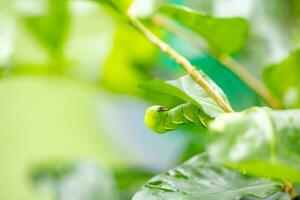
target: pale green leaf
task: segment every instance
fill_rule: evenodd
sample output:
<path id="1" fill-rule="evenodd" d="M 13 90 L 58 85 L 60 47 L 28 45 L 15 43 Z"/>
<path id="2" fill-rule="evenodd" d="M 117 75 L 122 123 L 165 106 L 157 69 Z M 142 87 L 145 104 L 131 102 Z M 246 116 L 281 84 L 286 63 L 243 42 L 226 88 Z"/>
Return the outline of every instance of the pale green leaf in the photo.
<path id="1" fill-rule="evenodd" d="M 35 35 L 39 41 L 47 47 L 52 54 L 56 55 L 60 53 L 62 47 L 68 32 L 69 22 L 68 1 L 66 0 L 48 0 L 47 2 L 48 6 L 46 12 L 41 15 L 36 15 L 28 17 L 25 20 L 26 24 Z"/>
<path id="2" fill-rule="evenodd" d="M 169 94 L 175 96 L 184 100 L 184 101 L 192 103 L 203 110 L 204 113 L 213 118 L 220 114 L 224 112 L 221 107 L 217 105 L 217 104 L 204 89 L 197 84 L 188 74 L 177 79 L 165 82 L 160 80 L 155 80 L 141 85 L 142 88 L 150 90 Z M 225 101 L 229 103 L 226 96 L 222 90 L 208 77 L 204 74 L 204 78 L 214 91 Z"/>
<path id="3" fill-rule="evenodd" d="M 139 94 L 140 90 L 137 89 L 138 84 L 150 78 L 149 73 L 148 75 L 147 70 L 152 66 L 155 59 L 155 54 L 157 50 L 154 46 L 145 39 L 142 35 L 127 24 L 123 24 L 119 21 L 116 21 L 118 24 L 115 34 L 114 45 L 113 43 L 112 49 L 105 63 L 101 72 L 101 83 L 104 87 L 112 92 L 118 93 L 135 94 Z M 133 45 L 131 46 L 135 48 L 128 48 L 128 44 Z"/>
<path id="4" fill-rule="evenodd" d="M 274 95 L 281 99 L 286 107 L 300 107 L 300 67 L 299 69 L 300 61 L 300 50 L 298 50 L 293 52 L 285 59 L 281 62 L 277 64 L 270 65 L 264 69 L 263 74 L 264 81 L 267 86 Z"/>
<path id="5" fill-rule="evenodd" d="M 209 149 L 209 154 L 213 160 L 244 171 L 258 175 L 275 178 L 285 181 L 300 182 L 300 110 L 294 110 L 276 111 L 266 108 L 253 108 L 241 113 L 233 113 L 220 115 L 210 124 L 209 128 L 213 133 L 213 137 Z"/>
<path id="6" fill-rule="evenodd" d="M 134 0 L 93 0 L 100 3 L 102 3 L 107 4 L 119 12 L 124 14 L 124 13 L 126 14 L 128 10 L 128 9 Z"/>
<path id="7" fill-rule="evenodd" d="M 180 24 L 198 34 L 207 41 L 212 48 L 217 50 L 222 53 L 226 53 L 231 54 L 237 52 L 243 48 L 247 38 L 248 28 L 248 22 L 244 19 L 236 17 L 237 18 L 219 18 L 207 15 L 197 11 L 190 9 L 186 7 L 179 6 L 175 6 L 167 5 L 169 6 L 164 6 L 159 9 L 160 13 L 169 17 Z"/>
<path id="8" fill-rule="evenodd" d="M 47 196 L 58 197 L 52 199 L 63 200 L 98 200 L 102 199 L 117 200 L 117 192 L 114 186 L 114 178 L 111 172 L 102 168 L 95 164 L 90 162 L 85 162 L 81 161 L 73 164 L 64 164 L 60 163 L 48 164 L 43 164 L 45 165 L 35 167 L 32 172 L 32 180 L 37 189 L 41 192 L 43 196 Z"/>
<path id="9" fill-rule="evenodd" d="M 238 200 L 244 197 L 250 197 L 265 198 L 281 190 L 281 184 L 267 179 L 252 177 L 224 167 L 221 165 L 211 163 L 206 155 L 207 154 L 200 154 L 180 166 L 168 171 L 168 172 L 157 176 L 148 181 L 134 196 L 132 200 L 210 200 L 218 200 L 222 199 L 227 200 Z"/>

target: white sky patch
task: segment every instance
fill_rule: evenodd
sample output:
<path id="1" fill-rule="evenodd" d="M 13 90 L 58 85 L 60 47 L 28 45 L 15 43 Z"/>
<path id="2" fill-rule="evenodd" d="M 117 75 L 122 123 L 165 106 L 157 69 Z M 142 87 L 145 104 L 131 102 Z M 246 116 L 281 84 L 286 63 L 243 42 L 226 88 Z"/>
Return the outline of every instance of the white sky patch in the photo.
<path id="1" fill-rule="evenodd" d="M 214 4 L 213 8 L 214 10 L 214 14 L 218 16 L 227 17 L 239 16 L 243 17 L 248 18 L 250 17 L 253 6 L 253 0 L 214 0 Z"/>
<path id="2" fill-rule="evenodd" d="M 128 13 L 132 16 L 142 17 L 146 17 L 150 15 L 151 15 L 155 6 L 154 0 L 135 0 L 129 9 Z"/>
<path id="3" fill-rule="evenodd" d="M 2 16 L 0 14 L 0 45 L 1 43 L 0 50 L 0 66 L 8 63 L 11 57 L 14 47 L 14 45 L 16 37 L 16 28 L 14 19 L 12 17 Z"/>

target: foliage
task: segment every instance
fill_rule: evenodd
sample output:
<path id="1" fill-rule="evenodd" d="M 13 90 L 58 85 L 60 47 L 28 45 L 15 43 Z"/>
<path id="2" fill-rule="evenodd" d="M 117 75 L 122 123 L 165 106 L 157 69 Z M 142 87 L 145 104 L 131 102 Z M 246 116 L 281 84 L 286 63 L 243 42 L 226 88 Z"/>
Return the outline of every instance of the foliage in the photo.
<path id="1" fill-rule="evenodd" d="M 78 199 L 93 200 L 101 199 L 118 200 L 123 200 L 130 199 L 133 195 L 137 187 L 151 177 L 154 174 L 138 169 L 127 169 L 117 170 L 113 173 L 108 170 L 93 163 L 84 161 L 77 161 L 76 163 L 70 164 L 55 163 L 49 164 L 45 164 L 42 166 L 38 166 L 33 169 L 31 175 L 34 185 L 41 193 L 45 193 L 55 199 L 60 200 Z"/>
<path id="2" fill-rule="evenodd" d="M 247 21 L 241 18 L 218 18 L 207 15 L 185 7 L 165 6 L 160 8 L 160 12 L 197 33 L 203 37 L 210 44 L 212 48 L 217 50 L 222 53 L 229 53 L 227 54 L 235 53 L 243 48 L 245 43 L 248 30 L 248 25 Z"/>
<path id="3" fill-rule="evenodd" d="M 52 196 L 52 198 L 64 200 L 71 199 L 77 199 L 79 200 L 84 199 L 88 200 L 105 199 L 116 199 L 113 186 L 113 180 L 110 173 L 90 163 L 81 163 L 79 162 L 75 164 L 70 166 L 66 165 L 65 166 L 61 166 L 57 164 L 49 168 L 49 164 L 45 167 L 41 167 L 34 169 L 32 176 L 34 183 L 37 188 L 41 189 L 41 192 L 47 192 L 49 196 Z"/>
<path id="4" fill-rule="evenodd" d="M 248 176 L 217 164 L 211 163 L 206 154 L 199 154 L 183 164 L 175 168 L 170 170 L 166 173 L 157 176 L 148 181 L 142 188 L 133 198 L 133 200 L 158 199 L 164 200 L 169 199 L 180 200 L 178 199 L 205 200 L 232 199 L 239 199 L 249 197 L 265 198 L 281 190 L 281 184 L 277 182 L 265 179 Z"/>
<path id="5" fill-rule="evenodd" d="M 167 93 L 182 99 L 183 100 L 192 103 L 201 109 L 204 113 L 210 117 L 214 117 L 219 114 L 224 112 L 216 103 L 205 91 L 204 89 L 200 87 L 194 82 L 190 76 L 186 75 L 175 80 L 167 81 L 165 83 L 159 80 L 155 80 L 151 82 L 147 83 L 141 85 L 141 87 L 149 90 L 153 90 L 158 92 Z M 211 79 L 204 75 L 204 78 L 213 89 L 217 93 L 224 99 L 224 101 L 228 102 L 227 98 L 223 92 Z"/>
<path id="6" fill-rule="evenodd" d="M 300 50 L 293 51 L 282 61 L 269 65 L 263 70 L 263 85 L 257 68 L 245 70 L 241 58 L 256 54 L 250 50 L 248 36 L 264 34 L 268 44 L 276 49 L 273 41 L 280 33 L 268 25 L 262 34 L 253 25 L 261 20 L 267 21 L 259 9 L 253 9 L 251 17 L 221 17 L 208 12 L 220 1 L 160 0 L 96 0 L 86 1 L 53 0 L 33 1 L 3 0 L 0 4 L 0 98 L 0 142 L 0 154 L 3 159 L 0 171 L 2 189 L 0 193 L 0 199 L 24 199 L 91 200 L 98 199 L 121 200 L 133 200 L 178 199 L 200 200 L 205 199 L 261 199 L 276 200 L 297 199 L 297 186 L 300 182 L 300 137 L 300 100 L 299 96 L 300 88 L 299 76 Z M 103 116 L 95 120 L 95 102 L 107 102 L 114 98 L 118 100 L 121 95 L 131 95 L 147 104 L 151 102 L 159 105 L 149 107 L 146 112 L 145 123 L 153 132 L 162 133 L 178 130 L 174 136 L 184 144 L 173 160 L 185 160 L 196 154 L 192 159 L 162 174 L 160 168 L 155 168 L 160 174 L 153 177 L 153 170 L 137 162 L 138 158 L 128 155 L 130 144 L 124 147 L 120 143 L 131 138 L 124 134 L 128 128 L 128 122 L 134 114 L 131 109 L 123 118 L 122 129 L 117 131 L 126 136 L 120 138 L 120 134 L 113 136 L 105 127 L 115 128 L 115 120 L 106 125 L 103 119 L 112 114 L 107 105 L 97 106 Z M 289 49 L 297 49 L 298 29 L 293 26 L 299 22 L 298 5 L 295 1 L 276 0 L 276 3 L 262 2 L 263 6 L 279 9 L 285 4 L 291 11 L 273 18 L 275 26 L 292 32 Z M 261 106 L 262 92 L 269 97 L 279 101 L 283 106 L 281 111 Z M 145 163 L 150 162 L 147 157 L 150 151 L 142 151 L 148 140 L 139 138 L 137 145 Z M 170 57 L 172 68 L 165 68 L 163 52 Z M 121 98 L 117 113 L 128 106 Z M 168 143 L 163 150 L 154 145 L 158 153 L 169 150 Z M 41 198 L 32 187 L 31 183 L 43 193 Z M 282 24 L 281 18 L 286 17 L 291 23 Z M 185 75 L 178 71 L 178 65 L 187 71 Z M 107 98 L 106 94 L 98 91 L 110 92 L 113 97 Z M 155 155 L 155 167 L 161 155 Z M 225 62 L 227 57 L 234 62 Z M 230 109 L 223 109 L 225 103 Z M 231 113 L 231 105 L 236 112 Z"/>
<path id="7" fill-rule="evenodd" d="M 68 1 L 64 0 L 63 1 L 53 0 L 49 0 L 49 5 L 47 13 L 42 16 L 32 16 L 25 18 L 25 22 L 29 28 L 44 45 L 52 52 L 49 53 L 55 54 L 60 53 L 63 44 L 67 33 L 69 22 Z M 61 28 L 55 28 L 59 26 Z"/>
<path id="8" fill-rule="evenodd" d="M 300 158 L 298 145 L 300 129 L 300 110 L 275 111 L 267 108 L 252 108 L 241 113 L 226 114 L 218 116 L 210 125 L 210 129 L 213 133 L 213 138 L 208 150 L 212 159 L 251 173 L 279 179 L 285 181 L 300 182 L 299 169 L 299 160 Z"/>
<path id="9" fill-rule="evenodd" d="M 299 76 L 300 72 L 299 70 L 300 56 L 300 50 L 295 50 L 297 51 L 292 52 L 289 56 L 280 63 L 267 66 L 264 70 L 263 73 L 264 80 L 266 84 L 270 89 L 287 107 L 291 108 L 295 108 L 300 107 L 300 100 L 299 96 L 300 88 Z M 282 77 L 286 77 L 283 82 Z"/>
<path id="10" fill-rule="evenodd" d="M 150 78 L 147 72 L 152 65 L 153 65 L 152 61 L 154 56 L 156 52 L 154 47 L 146 40 L 135 30 L 130 26 L 119 20 L 117 22 L 118 26 L 116 32 L 112 51 L 110 55 L 107 59 L 103 70 L 101 75 L 102 77 L 100 81 L 103 86 L 111 91 L 119 93 L 136 94 L 140 92 L 136 86 L 140 83 Z M 128 43 L 135 47 L 140 47 L 138 48 L 127 48 Z M 120 80 L 128 80 L 122 85 L 119 84 Z M 116 76 L 111 76 L 111 74 L 116 74 Z M 144 50 L 140 52 L 140 48 Z M 117 57 L 119 59 L 114 59 Z"/>
<path id="11" fill-rule="evenodd" d="M 140 86 L 146 89 L 171 94 L 189 103 L 187 104 L 183 104 L 176 107 L 169 111 L 167 108 L 160 106 L 154 106 L 148 109 L 146 113 L 145 120 L 146 125 L 151 129 L 159 133 L 163 133 L 169 131 L 175 130 L 180 125 L 187 123 L 191 123 L 202 124 L 206 126 L 209 120 L 214 117 L 223 112 L 223 111 L 209 95 L 192 80 L 190 76 L 183 76 L 178 79 L 170 81 L 164 82 L 159 80 L 155 80 L 144 84 Z M 216 93 L 218 93 L 227 103 L 228 101 L 222 90 L 215 84 L 212 80 L 205 76 L 205 78 Z"/>
<path id="12" fill-rule="evenodd" d="M 219 61 L 208 54 L 204 54 L 204 55 L 198 58 L 192 60 L 192 62 L 197 68 L 202 70 L 223 90 L 231 104 L 234 110 L 240 111 L 250 107 L 254 105 L 261 105 L 261 101 L 259 95 L 256 94 L 249 86 L 239 79 L 239 77 L 227 68 Z"/>
<path id="13" fill-rule="evenodd" d="M 222 113 L 222 109 L 217 102 L 201 84 L 197 85 L 195 77 L 184 76 L 173 82 L 154 81 L 144 88 L 168 93 L 181 98 L 190 104 L 184 104 L 170 110 L 162 106 L 153 106 L 146 111 L 145 122 L 148 127 L 156 132 L 161 133 L 176 129 L 178 125 L 196 121 L 201 122 L 198 109 L 204 112 L 207 116 L 214 118 L 208 127 L 212 135 L 208 143 L 208 154 L 210 161 L 204 160 L 204 168 L 210 162 L 228 166 L 244 173 L 251 174 L 278 180 L 284 183 L 288 181 L 299 184 L 299 153 L 297 145 L 299 138 L 299 119 L 300 114 L 298 110 L 277 111 L 266 108 L 253 108 L 240 113 Z M 222 192 L 219 183 L 212 183 L 218 177 L 208 177 L 207 181 L 201 179 L 203 174 L 212 174 L 208 172 L 202 172 L 202 165 L 193 160 L 165 174 L 160 175 L 152 179 L 143 186 L 140 192 L 135 195 L 134 199 L 218 199 L 222 198 L 229 199 L 240 199 L 248 197 L 266 198 L 273 193 L 268 193 L 266 188 L 264 189 L 265 195 L 261 196 L 259 190 L 265 187 L 259 183 L 256 191 L 245 191 L 238 189 L 240 193 L 236 194 L 232 188 L 227 187 Z M 221 19 L 208 16 L 184 7 L 164 6 L 160 9 L 160 12 L 195 32 L 205 39 L 210 45 L 220 53 L 230 54 L 239 51 L 245 44 L 247 32 L 247 23 L 243 18 Z M 271 66 L 264 71 L 265 80 L 278 97 L 282 98 L 288 89 L 297 87 L 297 79 L 293 78 L 297 76 L 298 52 L 294 52 L 289 58 L 278 65 Z M 285 84 L 280 84 L 280 75 L 284 74 L 286 69 L 294 71 L 294 76 Z M 184 68 L 189 64 L 181 61 L 172 53 L 173 49 L 166 50 L 157 45 Z M 219 95 L 224 101 L 229 102 L 221 89 L 213 85 L 215 95 Z M 230 174 L 230 178 L 225 178 L 226 181 L 231 181 L 233 176 L 233 182 L 243 180 L 243 177 L 236 177 Z M 295 197 L 294 189 L 284 189 L 291 197 Z M 213 107 L 220 110 L 212 113 L 206 106 L 211 106 L 215 103 Z M 295 98 L 299 91 L 295 88 L 294 107 L 297 106 Z M 207 193 L 209 185 L 213 188 L 212 194 Z M 202 97 L 207 97 L 212 102 L 204 101 Z M 210 79 L 206 79 L 207 83 L 211 85 Z M 208 186 L 201 182 L 210 182 Z M 276 193 L 281 190 L 278 185 Z M 243 183 L 239 182 L 239 186 L 243 187 Z M 229 174 L 222 174 L 222 178 Z M 252 177 L 255 181 L 260 179 Z M 226 186 L 232 184 L 226 182 Z M 194 103 L 195 107 L 189 106 Z M 189 170 L 193 171 L 190 175 Z"/>

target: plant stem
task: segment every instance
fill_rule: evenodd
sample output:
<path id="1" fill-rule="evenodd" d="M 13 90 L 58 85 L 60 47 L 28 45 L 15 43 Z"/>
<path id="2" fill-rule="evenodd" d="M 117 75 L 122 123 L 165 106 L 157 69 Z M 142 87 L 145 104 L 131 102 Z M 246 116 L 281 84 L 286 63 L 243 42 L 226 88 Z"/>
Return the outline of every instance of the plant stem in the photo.
<path id="1" fill-rule="evenodd" d="M 242 80 L 260 96 L 261 96 L 264 101 L 273 108 L 278 108 L 276 109 L 282 108 L 282 106 L 279 102 L 261 82 L 244 67 L 230 56 L 227 54 L 220 54 L 218 57 L 220 62 L 234 73 Z"/>
<path id="2" fill-rule="evenodd" d="M 234 111 L 220 96 L 216 94 L 213 90 L 203 78 L 203 74 L 194 67 L 188 60 L 173 49 L 167 44 L 163 41 L 157 37 L 151 32 L 137 19 L 133 17 L 129 17 L 130 20 L 134 27 L 138 29 L 147 39 L 158 47 L 163 52 L 177 62 L 180 66 L 184 68 L 187 73 L 209 94 L 224 111 L 229 113 Z M 220 54 L 218 57 L 222 64 L 232 71 L 234 73 L 250 87 L 259 95 L 273 108 L 281 108 L 281 105 L 278 101 L 259 80 L 244 68 L 241 64 L 236 61 L 230 56 L 226 54 Z M 285 182 L 283 185 L 283 190 L 288 193 L 292 200 L 297 196 L 297 192 L 295 190 L 291 182 Z M 175 27 L 170 26 L 170 24 L 164 24 L 160 22 L 155 17 L 154 21 L 156 25 L 162 26 L 173 32 L 181 33 L 180 35 L 185 35 L 179 31 L 174 31 Z M 194 42 L 191 44 L 195 44 Z"/>
<path id="3" fill-rule="evenodd" d="M 209 52 L 226 67 L 235 74 L 255 92 L 272 108 L 281 108 L 282 106 L 280 103 L 260 81 L 253 75 L 244 67 L 229 55 L 225 54 L 213 53 Z M 180 37 L 186 40 L 192 44 L 200 49 L 207 48 L 205 42 L 201 40 L 192 33 L 187 30 L 186 31 L 177 27 L 176 25 L 160 16 L 161 15 L 156 15 L 153 19 L 154 24 L 163 28 L 171 32 L 175 33 Z"/>
<path id="4" fill-rule="evenodd" d="M 130 20 L 133 26 L 138 30 L 151 42 L 157 46 L 160 50 L 166 54 L 171 58 L 185 70 L 191 77 L 191 78 L 203 88 L 225 112 L 233 112 L 233 111 L 229 104 L 228 104 L 216 93 L 215 92 L 204 79 L 204 75 L 200 72 L 184 57 L 177 52 L 167 44 L 163 41 L 157 37 L 142 24 L 139 20 L 134 17 L 129 17 Z"/>
<path id="5" fill-rule="evenodd" d="M 288 193 L 292 200 L 293 199 L 296 197 L 297 197 L 297 193 L 293 186 L 294 185 L 290 182 L 285 182 L 283 185 L 283 191 L 287 193 Z"/>

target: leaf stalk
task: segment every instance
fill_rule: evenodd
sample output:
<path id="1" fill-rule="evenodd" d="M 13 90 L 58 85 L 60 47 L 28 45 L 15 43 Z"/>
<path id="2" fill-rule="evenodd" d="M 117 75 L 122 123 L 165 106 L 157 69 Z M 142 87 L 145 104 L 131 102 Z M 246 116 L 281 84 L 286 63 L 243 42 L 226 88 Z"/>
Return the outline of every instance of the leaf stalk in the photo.
<path id="1" fill-rule="evenodd" d="M 204 78 L 204 74 L 203 74 L 196 69 L 187 59 L 172 48 L 166 43 L 160 39 L 156 36 L 148 29 L 136 18 L 132 16 L 128 16 L 133 26 L 138 30 L 151 42 L 155 45 L 163 52 L 171 58 L 185 70 L 197 84 L 199 84 L 211 97 L 226 113 L 234 112 L 230 105 L 226 102 L 216 93 L 214 91 L 210 86 L 205 80 Z"/>
<path id="2" fill-rule="evenodd" d="M 252 74 L 243 66 L 229 55 L 227 54 L 221 54 L 216 52 L 210 51 L 213 57 L 220 61 L 223 65 L 231 71 L 238 77 L 265 101 L 269 106 L 273 108 L 278 109 L 282 108 L 281 104 L 278 100 L 265 86 L 265 85 Z M 200 49 L 209 48 L 204 41 L 196 39 L 195 35 L 187 30 L 181 30 L 174 24 L 160 15 L 155 15 L 152 20 L 154 24 L 163 28 L 171 32 L 173 32 L 180 37 L 186 40 Z"/>

